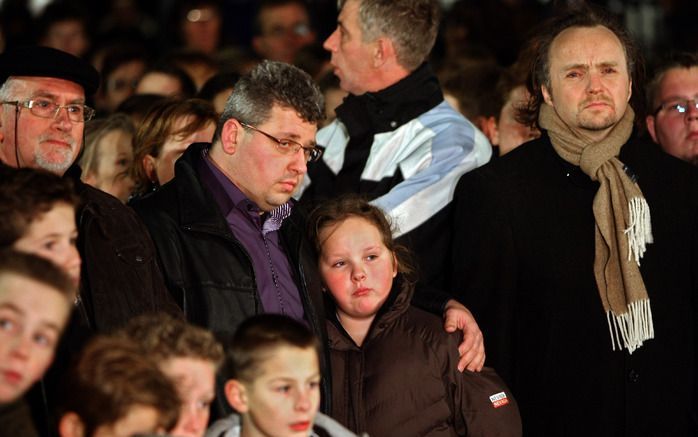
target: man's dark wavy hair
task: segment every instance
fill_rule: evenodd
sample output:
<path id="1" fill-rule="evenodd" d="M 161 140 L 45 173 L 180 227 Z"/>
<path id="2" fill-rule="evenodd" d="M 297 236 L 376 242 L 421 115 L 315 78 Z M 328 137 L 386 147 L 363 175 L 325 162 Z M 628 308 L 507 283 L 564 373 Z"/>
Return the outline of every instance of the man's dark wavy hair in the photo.
<path id="1" fill-rule="evenodd" d="M 605 27 L 615 34 L 620 41 L 625 53 L 628 71 L 632 82 L 632 95 L 630 103 L 636 114 L 636 121 L 644 119 L 644 107 L 642 83 L 644 79 L 644 64 L 639 51 L 630 33 L 605 10 L 596 6 L 584 5 L 567 9 L 543 23 L 538 28 L 520 55 L 519 59 L 527 64 L 527 73 L 526 86 L 531 95 L 528 105 L 524 106 L 517 111 L 517 121 L 529 126 L 538 126 L 538 116 L 539 110 L 544 101 L 541 88 L 544 84 L 550 90 L 550 65 L 549 58 L 551 45 L 555 38 L 563 31 L 572 27 L 578 27 L 587 28 L 599 26 Z"/>

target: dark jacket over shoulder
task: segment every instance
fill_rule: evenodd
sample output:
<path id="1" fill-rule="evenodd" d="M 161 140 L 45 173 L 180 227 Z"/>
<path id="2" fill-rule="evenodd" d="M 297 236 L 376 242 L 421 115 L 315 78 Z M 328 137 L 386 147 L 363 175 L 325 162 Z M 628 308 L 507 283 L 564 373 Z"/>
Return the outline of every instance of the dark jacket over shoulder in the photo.
<path id="1" fill-rule="evenodd" d="M 252 261 L 241 243 L 237 240 L 208 190 L 200 183 L 197 169 L 204 151 L 210 144 L 192 144 L 175 165 L 175 178 L 156 192 L 132 204 L 146 224 L 155 243 L 167 286 L 188 320 L 212 330 L 224 342 L 230 339 L 241 322 L 251 316 L 264 312 L 256 285 Z M 295 207 L 291 216 L 284 221 L 280 233 L 280 238 L 290 262 L 303 305 L 306 320 L 310 328 L 325 342 L 325 332 L 321 284 L 312 249 L 305 239 L 305 220 Z"/>
<path id="2" fill-rule="evenodd" d="M 641 436 L 698 435 L 697 407 L 698 295 L 698 179 L 694 168 L 659 151 L 656 146 L 632 140 L 622 147 L 619 158 L 634 173 L 650 208 L 654 241 L 648 247 L 639 267 L 650 299 L 655 336 L 634 352 L 612 350 L 607 320 L 594 278 L 595 228 L 592 203 L 599 185 L 574 166 L 559 158 L 546 133 L 539 139 L 525 144 L 490 165 L 462 177 L 454 195 L 457 224 L 452 266 L 454 286 L 478 320 L 487 344 L 487 363 L 498 370 L 518 399 L 525 435 L 540 437 L 551 436 Z"/>
<path id="3" fill-rule="evenodd" d="M 168 293 L 157 263 L 155 248 L 144 225 L 132 209 L 124 205 L 116 198 L 81 182 L 79 168 L 75 165 L 65 175 L 74 181 L 81 203 L 77 212 L 78 230 L 78 249 L 83 260 L 81 283 L 82 314 L 86 319 L 91 330 L 102 332 L 118 328 L 133 317 L 143 313 L 162 311 L 181 317 L 181 313 Z"/>
<path id="4" fill-rule="evenodd" d="M 484 368 L 481 373 L 457 372 L 458 348 L 461 337 L 458 333 L 446 334 L 438 317 L 410 305 L 412 291 L 394 288 L 388 300 L 376 317 L 362 346 L 357 346 L 335 318 L 328 322 L 333 385 L 332 417 L 355 432 L 366 432 L 371 436 L 472 436 L 489 436 L 510 437 L 521 436 L 521 423 L 515 400 L 503 382 L 491 368 Z"/>
<path id="5" fill-rule="evenodd" d="M 263 311 L 255 281 L 253 265 L 248 254 L 234 235 L 212 196 L 200 182 L 196 169 L 206 144 L 191 145 L 182 158 L 176 163 L 174 180 L 156 192 L 134 203 L 133 207 L 145 222 L 157 247 L 167 286 L 189 320 L 206 327 L 223 338 L 229 338 L 244 319 Z M 324 332 L 321 284 L 310 245 L 304 241 L 305 221 L 295 207 L 292 215 L 283 222 L 280 235 L 296 279 L 307 320 L 315 333 Z"/>

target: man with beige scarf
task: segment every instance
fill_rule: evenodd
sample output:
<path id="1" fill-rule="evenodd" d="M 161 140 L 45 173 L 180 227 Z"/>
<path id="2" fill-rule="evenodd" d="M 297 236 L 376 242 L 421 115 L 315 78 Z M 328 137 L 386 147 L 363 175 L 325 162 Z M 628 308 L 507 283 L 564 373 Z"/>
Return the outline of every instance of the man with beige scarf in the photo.
<path id="1" fill-rule="evenodd" d="M 635 117 L 631 102 L 637 54 L 627 32 L 598 11 L 588 9 L 553 18 L 534 39 L 528 84 L 532 99 L 520 118 L 541 127 L 543 137 L 525 144 L 498 161 L 462 177 L 455 192 L 457 253 L 452 254 L 453 285 L 480 323 L 488 348 L 487 363 L 501 374 L 519 400 L 525 436 L 633 436 L 698 435 L 698 321 L 698 180 L 690 167 L 635 139 L 633 128 Z"/>

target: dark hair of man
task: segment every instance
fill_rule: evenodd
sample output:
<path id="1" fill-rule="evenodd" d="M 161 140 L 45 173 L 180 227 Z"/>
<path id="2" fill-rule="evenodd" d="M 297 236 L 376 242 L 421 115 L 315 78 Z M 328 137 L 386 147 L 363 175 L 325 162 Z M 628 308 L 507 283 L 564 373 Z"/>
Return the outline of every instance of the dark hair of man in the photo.
<path id="1" fill-rule="evenodd" d="M 259 64 L 248 73 L 238 80 L 221 116 L 214 137 L 214 142 L 219 140 L 224 124 L 231 118 L 255 126 L 261 125 L 269 119 L 274 105 L 294 110 L 302 120 L 315 124 L 324 119 L 324 97 L 313 80 L 307 73 L 296 67 L 285 63 L 265 60 Z"/>
<path id="2" fill-rule="evenodd" d="M 515 64 L 504 70 L 500 76 L 496 84 L 496 93 L 502 102 L 500 109 L 496 115 L 499 119 L 499 114 L 502 108 L 509 100 L 511 94 L 516 88 L 521 86 L 526 87 L 525 76 L 519 74 L 520 69 Z"/>
<path id="3" fill-rule="evenodd" d="M 314 243 L 317 254 L 321 252 L 323 242 L 320 238 L 320 233 L 324 228 L 338 224 L 351 217 L 357 217 L 365 220 L 378 229 L 383 243 L 388 250 L 395 254 L 397 262 L 398 272 L 402 274 L 403 286 L 409 287 L 414 284 L 417 275 L 414 261 L 408 249 L 396 243 L 392 236 L 394 232 L 393 227 L 384 212 L 379 208 L 370 204 L 367 200 L 356 194 L 346 194 L 320 203 L 310 214 L 308 220 L 309 225 L 308 232 L 310 240 Z"/>
<path id="4" fill-rule="evenodd" d="M 528 74 L 526 85 L 531 96 L 529 104 L 518 109 L 517 114 L 517 121 L 528 126 L 538 126 L 538 112 L 544 100 L 541 88 L 544 84 L 551 92 L 550 69 L 550 49 L 554 40 L 562 31 L 573 27 L 590 28 L 598 26 L 606 27 L 618 38 L 623 48 L 626 59 L 628 73 L 633 83 L 633 88 L 631 104 L 636 113 L 636 120 L 640 119 L 643 112 L 644 104 L 641 85 L 644 74 L 644 65 L 634 41 L 626 29 L 600 8 L 589 5 L 571 8 L 543 23 L 524 49 L 526 56 L 519 59 L 528 60 L 526 70 Z"/>
<path id="5" fill-rule="evenodd" d="M 69 179 L 64 179 L 56 175 L 43 170 L 24 168 L 19 169 L 2 166 L 0 170 L 0 218 L 0 248 L 12 246 L 17 240 L 23 236 L 31 223 L 54 207 L 57 203 L 62 202 L 75 207 L 78 203 L 78 198 L 74 192 L 73 185 Z"/>
<path id="6" fill-rule="evenodd" d="M 227 348 L 224 366 L 226 377 L 251 383 L 260 375 L 263 362 L 270 358 L 282 347 L 294 347 L 302 349 L 313 349 L 317 354 L 319 364 L 322 346 L 319 341 L 307 326 L 289 317 L 278 314 L 260 314 L 249 318 L 240 324 Z"/>
<path id="7" fill-rule="evenodd" d="M 9 248 L 0 249 L 0 284 L 5 276 L 10 275 L 14 275 L 30 279 L 46 285 L 54 289 L 63 295 L 67 300 L 71 300 L 74 296 L 76 291 L 75 286 L 69 276 L 59 267 L 49 260 L 32 254 L 16 251 Z"/>
<path id="8" fill-rule="evenodd" d="M 169 51 L 162 59 L 163 63 L 175 65 L 186 71 L 185 65 L 204 65 L 209 68 L 217 70 L 221 67 L 218 61 L 212 57 L 202 52 L 190 49 L 182 48 Z"/>
<path id="9" fill-rule="evenodd" d="M 470 120 L 474 122 L 479 117 L 498 117 L 505 100 L 497 91 L 496 85 L 504 70 L 494 62 L 480 61 L 474 61 L 461 65 L 447 66 L 439 76 L 443 91 L 450 94 L 458 101 L 461 113 Z"/>
<path id="10" fill-rule="evenodd" d="M 98 336 L 91 340 L 83 350 L 76 364 L 71 370 L 64 391 L 61 413 L 73 412 L 78 415 L 85 428 L 84 435 L 91 436 L 99 426 L 111 425 L 127 415 L 132 407 L 138 406 L 153 407 L 158 413 L 158 425 L 168 430 L 174 427 L 178 419 L 181 401 L 174 385 L 158 368 L 156 362 L 146 354 L 132 341 L 122 338 Z"/>
<path id="11" fill-rule="evenodd" d="M 263 24 L 261 21 L 261 16 L 263 11 L 291 4 L 295 4 L 299 6 L 308 13 L 308 18 L 310 19 L 308 4 L 303 0 L 258 0 L 254 15 L 252 28 L 254 36 L 260 36 L 264 34 Z"/>
<path id="12" fill-rule="evenodd" d="M 133 94 L 120 103 L 115 112 L 125 114 L 132 118 L 137 118 L 141 119 L 158 103 L 168 99 L 167 96 L 156 94 Z"/>
<path id="13" fill-rule="evenodd" d="M 398 61 L 400 65 L 409 71 L 413 71 L 426 60 L 434 45 L 439 27 L 441 11 L 438 0 L 354 0 L 360 2 L 359 11 L 359 20 L 364 42 L 375 41 L 378 37 L 387 36 L 394 44 Z M 338 6 L 341 11 L 347 0 L 338 0 Z"/>
<path id="14" fill-rule="evenodd" d="M 658 95 L 659 86 L 666 73 L 670 70 L 677 69 L 683 69 L 698 68 L 698 53 L 684 52 L 674 52 L 663 58 L 660 61 L 654 69 L 651 78 L 648 82 L 646 88 L 646 104 L 649 111 L 654 114 L 659 104 L 656 100 Z"/>
<path id="15" fill-rule="evenodd" d="M 109 83 L 111 74 L 121 66 L 134 61 L 142 61 L 144 66 L 148 63 L 147 51 L 140 46 L 120 44 L 111 46 L 105 49 L 105 53 L 102 64 L 101 73 L 102 84 L 100 90 L 101 94 L 106 94 L 108 87 L 113 86 Z"/>
<path id="16" fill-rule="evenodd" d="M 179 136 L 187 137 L 200 130 L 210 123 L 216 124 L 217 115 L 211 103 L 200 99 L 189 99 L 183 100 L 174 98 L 170 98 L 156 103 L 146 115 L 137 131 L 134 141 L 134 178 L 136 182 L 136 192 L 143 193 L 152 188 L 152 181 L 149 180 L 142 163 L 144 156 L 149 155 L 158 158 L 164 144 L 170 137 Z M 177 130 L 174 130 L 177 123 L 184 118 L 189 118 L 188 123 Z"/>
<path id="17" fill-rule="evenodd" d="M 130 320 L 116 335 L 131 339 L 141 347 L 143 351 L 159 362 L 175 358 L 193 358 L 212 362 L 217 367 L 222 363 L 224 355 L 223 348 L 210 331 L 164 313 L 141 315 Z"/>
<path id="18" fill-rule="evenodd" d="M 239 80 L 240 76 L 237 72 L 226 72 L 224 73 L 219 73 L 213 76 L 205 82 L 197 96 L 198 98 L 212 102 L 217 94 L 227 89 L 234 87 L 235 83 Z"/>
<path id="19" fill-rule="evenodd" d="M 196 93 L 196 87 L 191 77 L 187 74 L 185 70 L 174 64 L 165 62 L 159 62 L 147 68 L 143 75 L 143 77 L 151 73 L 160 73 L 175 78 L 179 81 L 181 92 L 177 97 L 184 98 L 188 98 L 193 97 Z"/>

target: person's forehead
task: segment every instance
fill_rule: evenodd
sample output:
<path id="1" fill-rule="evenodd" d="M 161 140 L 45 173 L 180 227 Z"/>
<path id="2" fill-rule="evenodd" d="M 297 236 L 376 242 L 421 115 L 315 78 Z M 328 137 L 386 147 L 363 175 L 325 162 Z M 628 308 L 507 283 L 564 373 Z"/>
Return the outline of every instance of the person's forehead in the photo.
<path id="1" fill-rule="evenodd" d="M 284 124 L 308 124 L 316 126 L 316 123 L 311 123 L 303 119 L 297 109 L 278 102 L 275 102 L 269 111 L 267 118 L 261 125 L 278 122 Z"/>
<path id="2" fill-rule="evenodd" d="M 346 19 L 347 16 L 353 14 L 358 16 L 358 11 L 361 3 L 357 0 L 346 0 L 343 5 L 339 13 L 339 17 Z"/>
<path id="3" fill-rule="evenodd" d="M 301 380 L 308 376 L 312 376 L 318 372 L 319 366 L 317 359 L 317 351 L 311 346 L 305 347 L 301 347 L 285 344 L 274 348 L 274 353 L 268 356 L 260 362 L 260 367 L 262 371 L 260 375 L 263 379 L 274 379 L 278 378 L 297 379 Z"/>
<path id="4" fill-rule="evenodd" d="M 10 77 L 15 87 L 15 92 L 24 93 L 41 93 L 64 96 L 70 99 L 84 99 L 85 95 L 83 87 L 77 83 L 69 80 L 51 77 L 17 76 Z"/>
<path id="5" fill-rule="evenodd" d="M 562 62 L 569 61 L 582 60 L 586 61 L 589 55 L 593 56 L 601 62 L 610 61 L 602 57 L 621 57 L 624 63 L 626 55 L 622 43 L 616 34 L 606 27 L 601 25 L 592 27 L 585 27 L 575 26 L 565 29 L 555 36 L 550 46 L 549 53 L 551 63 L 558 61 Z"/>
<path id="6" fill-rule="evenodd" d="M 661 80 L 660 90 L 660 94 L 681 92 L 685 92 L 691 94 L 698 94 L 698 66 L 688 68 L 682 67 L 677 67 L 669 69 L 665 72 Z"/>
<path id="7" fill-rule="evenodd" d="M 59 305 L 55 306 L 55 301 L 67 300 L 63 293 L 59 290 L 34 278 L 13 272 L 4 272 L 0 274 L 0 281 L 2 292 L 0 292 L 0 308 L 7 311 L 11 311 L 19 315 L 44 319 L 48 317 L 49 321 L 54 315 L 60 315 L 66 310 Z M 38 302 L 42 304 L 37 306 Z"/>

